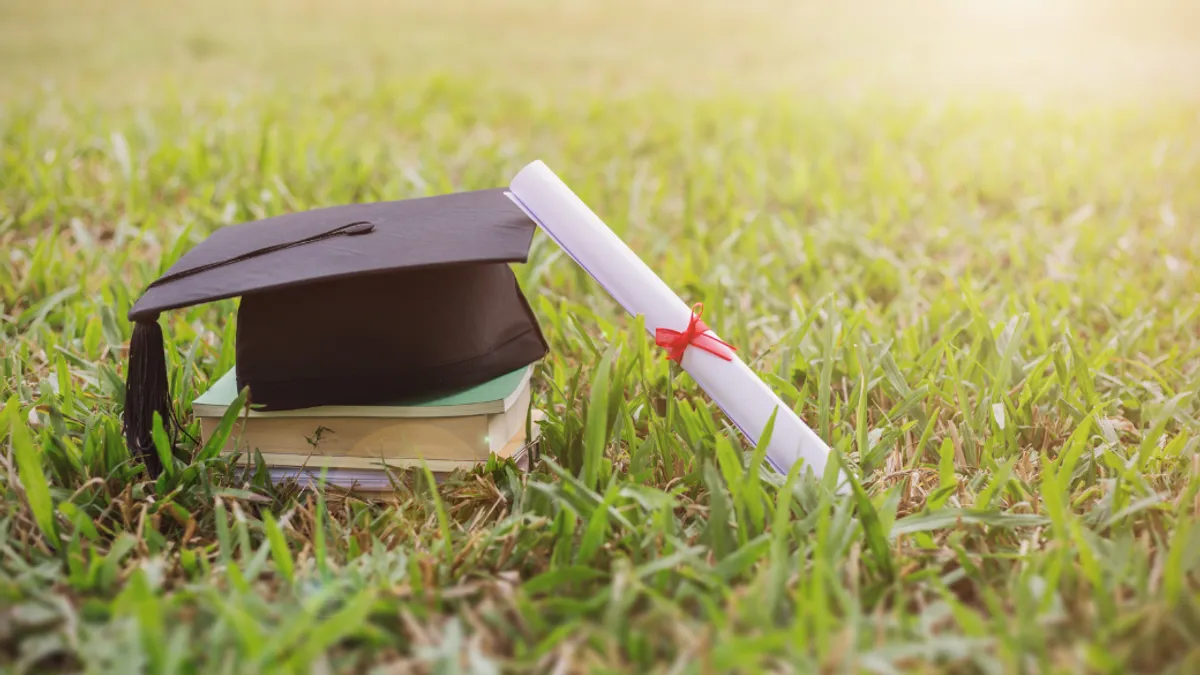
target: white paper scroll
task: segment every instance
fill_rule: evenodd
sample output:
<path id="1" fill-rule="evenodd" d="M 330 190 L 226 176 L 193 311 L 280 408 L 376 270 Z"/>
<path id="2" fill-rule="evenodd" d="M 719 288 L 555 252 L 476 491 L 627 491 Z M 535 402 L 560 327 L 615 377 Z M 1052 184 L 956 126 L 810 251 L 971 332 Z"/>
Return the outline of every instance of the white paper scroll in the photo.
<path id="1" fill-rule="evenodd" d="M 684 332 L 691 317 L 691 309 L 541 161 L 535 161 L 520 171 L 510 184 L 509 198 L 519 206 L 611 295 L 629 314 L 644 316 L 644 325 L 652 337 L 660 326 Z M 730 362 L 696 347 L 688 347 L 680 363 L 753 445 L 757 443 L 772 413 L 778 410 L 766 457 L 775 470 L 785 473 L 800 460 L 818 476 L 824 476 L 830 452 L 829 448 L 736 354 Z M 722 317 L 710 310 L 705 317 L 709 322 L 720 321 Z M 839 472 L 838 485 L 844 489 L 844 475 Z"/>

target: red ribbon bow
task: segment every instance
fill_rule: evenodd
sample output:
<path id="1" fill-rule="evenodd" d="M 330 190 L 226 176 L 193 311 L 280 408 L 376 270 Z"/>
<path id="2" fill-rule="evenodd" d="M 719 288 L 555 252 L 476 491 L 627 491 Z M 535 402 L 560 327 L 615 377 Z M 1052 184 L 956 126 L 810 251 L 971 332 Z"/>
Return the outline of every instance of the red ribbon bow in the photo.
<path id="1" fill-rule="evenodd" d="M 687 347 L 693 345 L 717 356 L 727 361 L 731 361 L 736 348 L 707 333 L 710 329 L 700 318 L 703 312 L 703 303 L 696 303 L 692 308 L 692 314 L 686 330 L 682 332 L 667 328 L 657 328 L 655 335 L 656 344 L 667 349 L 667 356 L 670 360 L 680 363 Z"/>

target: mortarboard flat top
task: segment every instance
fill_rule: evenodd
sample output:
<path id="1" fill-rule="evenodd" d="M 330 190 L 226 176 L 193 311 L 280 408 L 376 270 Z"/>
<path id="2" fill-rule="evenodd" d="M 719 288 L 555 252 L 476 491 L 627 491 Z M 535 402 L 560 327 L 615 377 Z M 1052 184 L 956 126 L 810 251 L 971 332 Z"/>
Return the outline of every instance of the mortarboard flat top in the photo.
<path id="1" fill-rule="evenodd" d="M 124 420 L 127 440 L 155 475 L 159 469 L 151 437 L 155 412 L 167 423 L 172 414 L 159 318 L 160 312 L 240 296 L 237 320 L 236 368 L 238 388 L 249 387 L 251 403 L 266 410 L 283 410 L 332 405 L 367 405 L 414 396 L 428 396 L 474 386 L 531 364 L 549 350 L 509 263 L 525 262 L 536 225 L 497 188 L 400 201 L 340 206 L 284 215 L 219 229 L 183 257 L 149 287 L 128 313 L 135 326 L 130 348 Z"/>
<path id="2" fill-rule="evenodd" d="M 129 311 L 130 321 L 151 318 L 160 312 L 253 293 L 350 276 L 451 264 L 525 261 L 536 225 L 497 188 L 406 200 L 330 207 L 278 216 L 219 229 L 175 263 L 160 279 L 153 283 Z"/>

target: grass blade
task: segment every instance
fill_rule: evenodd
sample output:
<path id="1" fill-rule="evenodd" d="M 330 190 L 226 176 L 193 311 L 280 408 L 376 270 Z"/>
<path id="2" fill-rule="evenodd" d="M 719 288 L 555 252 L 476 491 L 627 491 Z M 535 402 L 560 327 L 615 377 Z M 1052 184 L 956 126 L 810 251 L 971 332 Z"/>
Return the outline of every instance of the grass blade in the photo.
<path id="1" fill-rule="evenodd" d="M 272 514 L 268 511 L 263 513 L 263 525 L 272 553 L 272 557 L 276 564 L 276 567 L 289 584 L 294 583 L 294 562 L 285 537 L 279 525 Z"/>
<path id="2" fill-rule="evenodd" d="M 249 392 L 248 388 L 244 388 L 229 406 L 223 415 L 221 420 L 200 451 L 195 458 L 195 463 L 200 463 L 218 456 L 225 447 L 239 416 L 242 414 Z"/>
<path id="3" fill-rule="evenodd" d="M 17 474 L 25 493 L 27 502 L 38 526 L 46 540 L 54 549 L 59 548 L 59 542 L 54 514 L 55 510 L 50 493 L 49 484 L 42 468 L 40 456 L 35 447 L 27 426 L 24 420 L 20 418 L 18 400 L 13 396 L 6 405 L 5 411 L 13 449 L 17 465 Z"/>
<path id="4" fill-rule="evenodd" d="M 583 483 L 594 490 L 599 484 L 601 464 L 608 441 L 608 433 L 610 381 L 610 372 L 616 353 L 615 344 L 606 351 L 594 373 L 586 418 L 583 466 L 580 478 Z"/>

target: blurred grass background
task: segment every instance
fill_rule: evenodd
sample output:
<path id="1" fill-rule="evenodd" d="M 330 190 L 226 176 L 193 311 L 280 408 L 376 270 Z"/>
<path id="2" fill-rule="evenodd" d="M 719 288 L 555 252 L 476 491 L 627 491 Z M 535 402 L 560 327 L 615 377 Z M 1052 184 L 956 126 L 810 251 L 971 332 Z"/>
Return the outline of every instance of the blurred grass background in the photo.
<path id="1" fill-rule="evenodd" d="M 1179 1 L 650 2 L 417 2 L 0 0 L 0 544 L 0 668 L 24 672 L 764 672 L 1197 672 L 1200 667 L 1200 180 L 1200 3 Z M 292 210 L 502 185 L 533 158 L 542 158 L 685 299 L 705 301 L 708 319 L 811 426 L 848 458 L 864 490 L 854 500 L 757 472 L 754 457 L 688 377 L 669 367 L 601 289 L 540 234 L 519 274 L 553 349 L 537 371 L 547 463 L 526 476 L 498 464 L 449 480 L 435 493 L 409 472 L 391 503 L 376 505 L 333 491 L 317 497 L 240 472 L 182 443 L 174 474 L 151 483 L 131 464 L 119 430 L 130 303 L 185 250 L 217 227 Z M 233 364 L 233 300 L 163 315 L 177 410 Z M 599 467 L 596 484 L 579 481 L 581 466 Z"/>
<path id="2" fill-rule="evenodd" d="M 781 91 L 800 96 L 852 96 L 881 93 L 909 97 L 1003 94 L 1053 101 L 1195 99 L 1200 89 L 1200 5 L 1186 0 L 940 0 L 827 2 L 764 0 L 660 0 L 595 2 L 518 0 L 421 2 L 372 0 L 262 0 L 165 3 L 148 0 L 5 0 L 0 6 L 0 77 L 6 99 L 50 88 L 68 97 L 104 102 L 161 100 L 164 88 L 191 97 L 281 87 L 299 96 L 329 86 L 340 88 L 442 75 L 550 96 L 571 91 L 614 95 L 653 88 L 682 93 Z"/>

